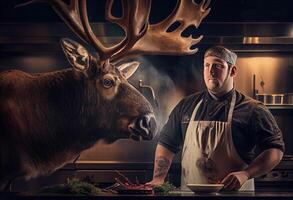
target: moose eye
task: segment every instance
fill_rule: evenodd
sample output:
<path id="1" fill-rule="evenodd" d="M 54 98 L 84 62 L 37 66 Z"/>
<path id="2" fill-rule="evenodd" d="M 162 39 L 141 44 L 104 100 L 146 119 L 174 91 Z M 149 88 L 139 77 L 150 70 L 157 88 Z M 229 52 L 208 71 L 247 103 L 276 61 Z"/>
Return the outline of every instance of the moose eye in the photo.
<path id="1" fill-rule="evenodd" d="M 114 85 L 114 81 L 112 79 L 106 78 L 103 80 L 103 85 L 105 88 L 109 88 L 113 86 Z"/>

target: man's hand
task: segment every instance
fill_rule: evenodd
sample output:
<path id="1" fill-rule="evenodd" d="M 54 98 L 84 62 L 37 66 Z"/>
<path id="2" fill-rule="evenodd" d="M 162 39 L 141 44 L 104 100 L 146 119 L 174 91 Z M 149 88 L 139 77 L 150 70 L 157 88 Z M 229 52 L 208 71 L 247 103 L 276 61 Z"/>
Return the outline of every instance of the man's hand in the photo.
<path id="1" fill-rule="evenodd" d="M 249 179 L 249 174 L 245 171 L 241 171 L 237 172 L 234 172 L 227 175 L 227 176 L 220 182 L 224 184 L 224 190 L 239 190 L 244 183 Z"/>
<path id="2" fill-rule="evenodd" d="M 164 180 L 153 179 L 152 181 L 145 183 L 145 185 L 154 186 L 156 186 L 164 184 Z"/>

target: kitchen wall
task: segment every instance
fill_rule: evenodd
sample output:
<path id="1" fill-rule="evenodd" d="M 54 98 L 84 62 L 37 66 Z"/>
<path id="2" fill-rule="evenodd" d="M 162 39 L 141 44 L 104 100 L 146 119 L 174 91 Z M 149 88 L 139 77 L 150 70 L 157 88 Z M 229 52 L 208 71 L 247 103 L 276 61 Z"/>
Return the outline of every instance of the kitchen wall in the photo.
<path id="1" fill-rule="evenodd" d="M 153 87 L 159 106 L 156 113 L 160 128 L 162 127 L 176 103 L 185 96 L 204 88 L 202 77 L 202 63 L 204 50 L 215 44 L 222 44 L 234 50 L 238 55 L 238 74 L 236 78 L 236 88 L 249 96 L 253 95 L 252 75 L 256 74 L 256 89 L 261 93 L 286 93 L 293 92 L 292 74 L 293 64 L 292 58 L 293 50 L 293 19 L 290 8 L 292 1 L 286 0 L 276 2 L 271 0 L 241 1 L 225 0 L 221 1 L 212 1 L 211 5 L 212 9 L 211 13 L 201 25 L 198 30 L 188 32 L 197 35 L 203 34 L 204 38 L 198 46 L 200 52 L 191 56 L 145 56 L 138 58 L 142 65 L 139 71 L 129 81 L 144 93 L 148 99 L 152 101 L 149 91 L 145 91 L 139 87 L 139 79 L 145 84 Z M 78 40 L 64 25 L 48 6 L 42 4 L 38 4 L 23 8 L 13 9 L 14 5 L 21 1 L 0 1 L 0 70 L 19 69 L 30 72 L 46 72 L 69 67 L 59 45 L 60 38 L 65 36 Z M 84 152 L 79 160 L 84 160 L 128 162 L 152 162 L 157 138 L 153 141 L 139 143 L 128 140 L 121 140 L 111 145 L 98 144 L 93 148 Z M 92 15 L 93 27 L 98 33 L 101 39 L 110 44 L 121 39 L 121 30 L 111 24 L 106 23 L 101 13 L 104 7 L 103 1 L 91 1 L 90 11 Z M 159 3 L 165 5 L 164 9 L 158 9 L 157 2 L 154 0 L 151 18 L 152 22 L 157 22 L 167 15 L 177 1 L 166 0 Z M 259 85 L 262 80 L 265 84 L 263 88 Z M 98 13 L 94 8 L 101 9 Z"/>

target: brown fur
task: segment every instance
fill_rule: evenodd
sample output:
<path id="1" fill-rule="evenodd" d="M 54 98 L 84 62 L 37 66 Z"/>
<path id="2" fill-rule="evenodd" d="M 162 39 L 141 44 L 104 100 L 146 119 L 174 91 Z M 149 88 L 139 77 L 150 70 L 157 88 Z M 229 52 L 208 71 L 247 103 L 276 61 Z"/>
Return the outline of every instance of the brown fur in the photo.
<path id="1" fill-rule="evenodd" d="M 110 71 L 104 72 L 98 70 L 89 77 L 80 72 L 70 69 L 50 73 L 38 74 L 31 74 L 20 71 L 13 70 L 0 73 L 0 190 L 2 190 L 5 184 L 14 177 L 20 175 L 24 175 L 27 179 L 43 174 L 47 174 L 52 172 L 62 166 L 67 162 L 72 160 L 82 151 L 94 145 L 97 141 L 102 139 L 109 143 L 113 142 L 119 138 L 125 138 L 129 137 L 128 125 L 133 120 L 144 115 L 153 113 L 150 105 L 144 97 L 130 85 L 117 69 L 111 66 Z M 115 79 L 115 86 L 109 89 L 105 89 L 101 84 L 101 79 L 107 75 Z"/>

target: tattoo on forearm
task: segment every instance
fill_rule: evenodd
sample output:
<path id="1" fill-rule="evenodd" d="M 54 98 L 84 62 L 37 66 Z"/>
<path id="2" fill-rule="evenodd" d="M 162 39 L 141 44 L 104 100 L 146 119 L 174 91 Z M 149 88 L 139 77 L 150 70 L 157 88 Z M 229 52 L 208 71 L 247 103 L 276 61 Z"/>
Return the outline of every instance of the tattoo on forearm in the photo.
<path id="1" fill-rule="evenodd" d="M 167 174 L 170 164 L 170 161 L 165 157 L 161 157 L 163 156 L 159 157 L 155 160 L 155 165 L 156 163 L 155 168 L 154 177 L 161 177 L 165 175 L 166 174 Z"/>

